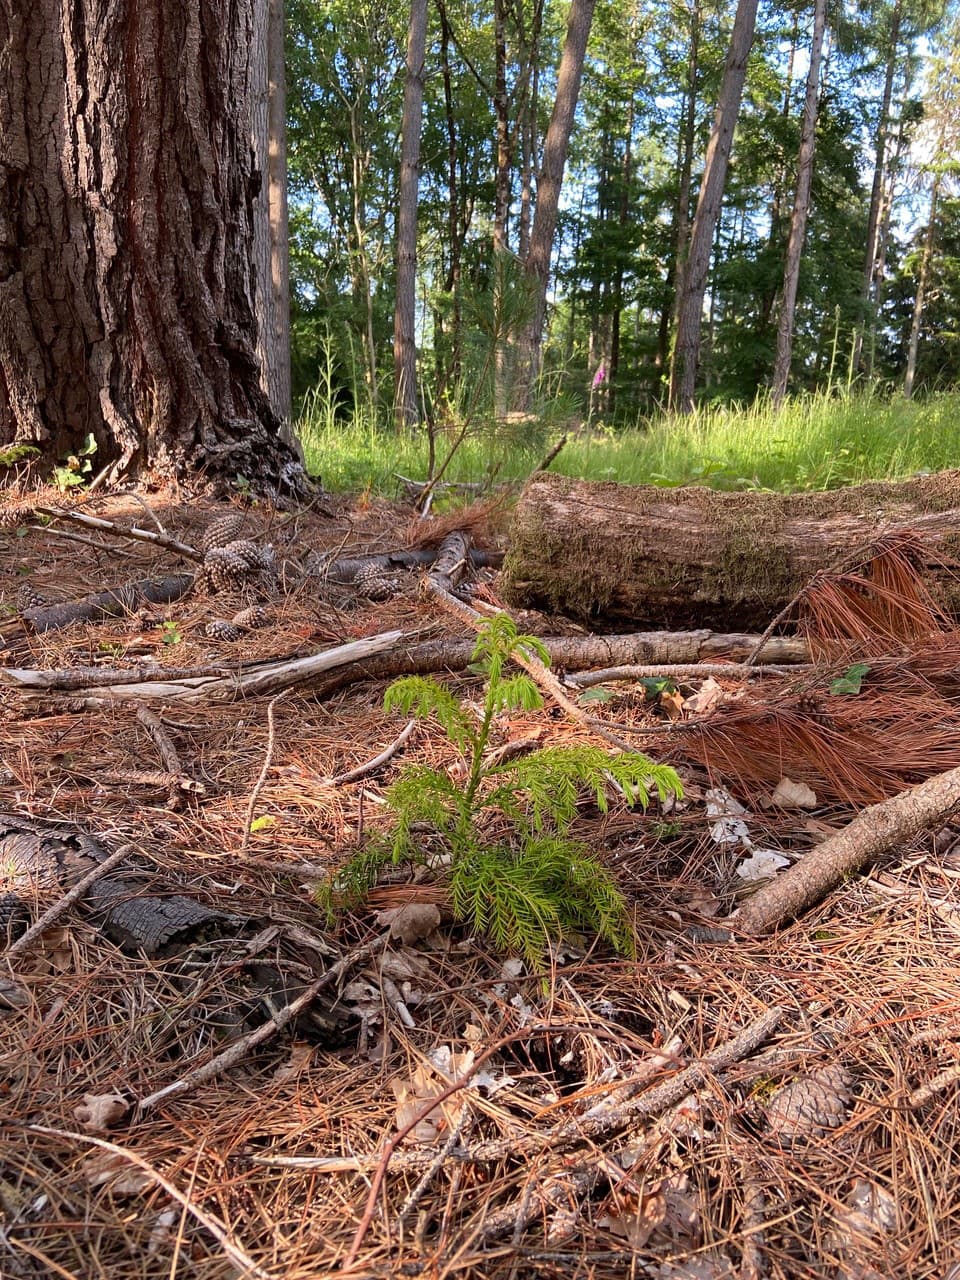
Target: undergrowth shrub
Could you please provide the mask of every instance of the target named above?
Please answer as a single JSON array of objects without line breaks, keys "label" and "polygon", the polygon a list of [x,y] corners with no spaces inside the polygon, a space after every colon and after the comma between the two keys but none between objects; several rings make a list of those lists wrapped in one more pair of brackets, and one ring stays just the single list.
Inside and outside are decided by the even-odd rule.
[{"label": "undergrowth shrub", "polygon": [[612,876],[591,851],[569,834],[582,793],[590,792],[601,812],[608,808],[608,791],[615,786],[631,805],[646,807],[652,790],[662,798],[683,793],[677,773],[637,752],[612,753],[594,745],[550,746],[515,759],[498,759],[487,755],[494,720],[501,711],[536,709],[543,704],[538,688],[528,674],[506,670],[518,649],[549,663],[549,656],[540,639],[520,634],[507,614],[499,614],[483,626],[473,651],[471,669],[485,678],[485,694],[479,721],[446,686],[430,678],[412,676],[397,680],[386,690],[384,709],[435,720],[462,757],[462,779],[426,765],[408,765],[385,795],[393,820],[391,829],[353,856],[321,893],[327,910],[361,901],[387,863],[431,865],[448,880],[454,916],[490,938],[497,948],[521,954],[532,968],[542,971],[545,946],[571,932],[593,932],[623,955],[634,953],[635,941],[627,905]]}]

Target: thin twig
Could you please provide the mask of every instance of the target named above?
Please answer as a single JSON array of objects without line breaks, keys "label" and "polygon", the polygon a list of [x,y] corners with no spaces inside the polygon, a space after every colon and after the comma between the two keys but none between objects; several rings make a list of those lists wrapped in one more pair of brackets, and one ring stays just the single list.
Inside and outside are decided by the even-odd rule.
[{"label": "thin twig", "polygon": [[191,1072],[138,1102],[136,1106],[136,1115],[141,1116],[161,1101],[181,1094],[214,1078],[246,1057],[252,1049],[279,1031],[311,1004],[319,993],[339,980],[348,970],[365,961],[385,947],[389,935],[385,934],[375,940],[354,949],[312,983],[294,1000],[280,1009],[271,1019],[232,1044],[223,1052]]},{"label": "thin twig", "polygon": [[131,854],[133,847],[130,843],[121,846],[84,876],[66,893],[34,922],[25,933],[5,950],[4,957],[8,961],[25,950],[71,906],[84,896],[88,888]]},{"label": "thin twig", "polygon": [[272,761],[275,745],[275,723],[274,710],[276,705],[289,691],[284,689],[269,701],[267,708],[268,739],[264,758],[260,773],[251,793],[244,820],[244,828],[240,854],[240,858],[245,858],[248,848],[255,805],[265,784]]},{"label": "thin twig", "polygon": [[436,1152],[430,1164],[407,1197],[400,1209],[397,1218],[397,1226],[401,1227],[420,1200],[453,1148],[457,1145],[464,1130],[472,1119],[469,1106],[465,1104],[460,1110],[445,1142],[438,1152]]},{"label": "thin twig", "polygon": [[744,675],[792,676],[812,669],[810,664],[790,666],[774,665],[750,665],[746,663],[696,663],[685,664],[626,665],[567,675],[565,679],[566,684],[577,689],[584,689],[609,681],[622,681],[652,678],[693,679],[704,677],[734,677]]},{"label": "thin twig", "polygon": [[399,751],[412,735],[418,724],[417,719],[411,719],[396,738],[381,752],[375,757],[347,772],[334,776],[328,780],[330,785],[340,786],[356,781],[373,772],[386,763]]}]

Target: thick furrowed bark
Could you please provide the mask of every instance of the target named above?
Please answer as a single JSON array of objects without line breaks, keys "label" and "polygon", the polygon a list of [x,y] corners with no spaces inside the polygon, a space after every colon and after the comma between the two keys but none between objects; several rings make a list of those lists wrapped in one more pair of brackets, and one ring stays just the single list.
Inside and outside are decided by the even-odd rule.
[{"label": "thick furrowed bark", "polygon": [[97,464],[188,478],[203,472],[216,481],[244,474],[256,485],[275,487],[293,456],[279,438],[279,423],[259,385],[251,240],[261,177],[253,168],[248,107],[253,0],[197,0],[187,5],[168,0],[79,0],[67,10],[53,0],[0,0],[0,66],[8,75],[0,107],[0,442],[32,442],[53,460],[76,451],[89,432],[97,439]]}]

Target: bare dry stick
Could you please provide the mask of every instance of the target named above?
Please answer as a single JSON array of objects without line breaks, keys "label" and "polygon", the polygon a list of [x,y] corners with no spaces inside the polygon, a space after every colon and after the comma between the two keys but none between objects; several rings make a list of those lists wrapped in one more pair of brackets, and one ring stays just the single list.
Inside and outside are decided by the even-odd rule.
[{"label": "bare dry stick", "polygon": [[320,992],[337,981],[347,972],[384,948],[389,935],[385,934],[372,942],[354,949],[312,983],[294,1000],[282,1008],[270,1019],[252,1032],[231,1044],[228,1048],[205,1064],[135,1104],[138,1118],[161,1101],[181,1094],[215,1077],[240,1061],[255,1047],[283,1028],[312,1002]]},{"label": "bare dry stick", "polygon": [[[196,675],[179,679],[152,679],[148,682],[99,687],[79,700],[84,708],[93,709],[124,699],[151,702],[201,703],[207,700],[228,701],[238,697],[261,696],[309,681],[342,665],[361,662],[396,648],[413,639],[411,634],[396,630],[335,647],[306,657],[255,665],[224,677]],[[0,668],[0,684],[31,690],[44,687],[31,669]]]},{"label": "bare dry stick", "polygon": [[463,1105],[460,1110],[444,1144],[434,1155],[430,1163],[402,1205],[397,1217],[397,1226],[401,1227],[422,1198],[424,1193],[451,1152],[457,1145],[465,1129],[468,1131],[472,1120],[469,1105]]},{"label": "bare dry stick", "polygon": [[846,877],[856,872],[872,859],[899,843],[905,843],[924,830],[944,823],[960,801],[960,766],[931,778],[881,803],[864,809],[851,823],[806,854],[784,873],[754,894],[729,921],[739,932],[755,936],[769,932],[787,919],[794,918],[819,901]]},{"label": "bare dry stick", "polygon": [[370,760],[357,766],[353,769],[333,777],[328,780],[330,784],[338,786],[347,784],[358,780],[373,772],[387,762],[402,748],[412,735],[418,724],[417,719],[411,719],[396,738],[379,754]]},{"label": "bare dry stick", "polygon": [[131,854],[133,847],[130,843],[121,846],[84,876],[65,894],[31,925],[22,936],[9,946],[3,953],[4,959],[8,961],[25,950],[71,906],[83,896],[89,887]]},{"label": "bare dry stick", "polygon": [[584,689],[609,681],[619,681],[662,678],[681,679],[697,679],[711,676],[730,677],[756,675],[786,676],[811,670],[810,664],[792,666],[772,665],[749,665],[745,663],[699,663],[685,664],[627,665],[574,674],[566,676],[566,684],[577,689]]},{"label": "bare dry stick", "polygon": [[184,772],[175,746],[171,737],[156,715],[146,706],[135,707],[136,719],[146,730],[157,748],[164,766],[168,773],[179,776]]},{"label": "bare dry stick", "polygon": [[52,507],[39,506],[35,508],[37,513],[53,519],[68,521],[115,536],[144,541],[165,548],[196,562],[203,562],[203,554],[197,549],[174,538],[164,532],[152,532],[135,526],[128,528],[111,521],[79,512]]},{"label": "bare dry stick", "polygon": [[273,697],[267,705],[268,740],[261,770],[252,790],[245,815],[244,828],[240,853],[241,860],[246,857],[251,831],[254,808],[265,783],[272,760],[275,747],[275,719],[274,712],[277,702],[284,697],[288,690],[285,689]]},{"label": "bare dry stick", "polygon": [[270,1274],[257,1265],[242,1248],[235,1243],[227,1226],[217,1218],[200,1207],[150,1164],[135,1152],[108,1141],[91,1135],[34,1124],[26,1126],[27,1131],[71,1141],[89,1144],[131,1163],[146,1174],[214,1237],[227,1257],[245,1279],[270,1280]]}]

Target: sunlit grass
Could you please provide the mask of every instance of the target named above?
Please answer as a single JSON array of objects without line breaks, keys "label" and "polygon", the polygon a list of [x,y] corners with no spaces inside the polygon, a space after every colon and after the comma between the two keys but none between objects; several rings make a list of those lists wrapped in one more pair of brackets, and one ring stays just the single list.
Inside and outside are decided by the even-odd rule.
[{"label": "sunlit grass", "polygon": [[[686,418],[662,418],[644,429],[613,432],[584,428],[573,434],[551,468],[556,472],[597,480],[674,485],[692,483],[727,489],[818,490],[960,466],[960,392],[909,402],[897,397],[887,400],[868,394],[829,397],[823,394],[787,399],[777,410],[761,399],[751,406],[702,409]],[[310,468],[320,474],[327,489],[392,494],[398,491],[397,474],[422,481],[428,472],[427,435],[398,435],[365,419],[337,422],[317,397],[306,405],[298,424]],[[484,431],[480,426],[470,433],[444,476],[448,481],[479,482],[495,468],[497,482],[522,479],[535,467],[559,431],[528,423],[507,432]],[[448,442],[441,438],[436,451],[442,459]]]}]

